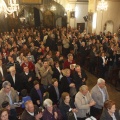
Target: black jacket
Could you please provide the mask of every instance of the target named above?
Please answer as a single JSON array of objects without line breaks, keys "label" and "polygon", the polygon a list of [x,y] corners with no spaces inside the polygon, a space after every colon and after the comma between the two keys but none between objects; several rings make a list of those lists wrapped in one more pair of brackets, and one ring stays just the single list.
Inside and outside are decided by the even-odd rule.
[{"label": "black jacket", "polygon": [[22,88],[23,88],[22,85],[22,80],[19,74],[17,72],[15,75],[15,82],[14,82],[12,77],[11,74],[9,74],[6,76],[6,80],[10,82],[12,87],[19,92],[21,92]]},{"label": "black jacket", "polygon": [[62,114],[63,118],[63,120],[68,120],[67,117],[67,111],[68,113],[70,108],[75,108],[74,103],[71,99],[69,103],[70,105],[65,104],[63,100],[61,100],[59,107],[60,110]]},{"label": "black jacket", "polygon": [[[48,87],[49,97],[53,102],[53,106],[55,103],[57,105],[59,101],[57,98],[57,94],[53,85],[49,88]],[[59,99],[61,95],[61,93],[59,88],[58,86],[59,94]]]},{"label": "black jacket", "polygon": [[[106,109],[103,109],[102,116],[101,114],[100,120],[113,120],[113,119],[110,115]],[[116,120],[120,120],[120,116],[118,112],[119,111],[115,111],[114,116],[115,114]]]},{"label": "black jacket", "polygon": [[[68,92],[69,94],[70,90],[69,83],[67,77],[65,76],[64,75],[61,79],[60,90],[61,88],[61,93],[64,92]],[[71,83],[74,83],[71,77],[70,79]]]},{"label": "black jacket", "polygon": [[38,106],[42,105],[43,101],[43,95],[45,91],[43,87],[40,88],[40,89],[42,96],[42,101],[40,101],[40,105],[37,104],[37,100],[40,100],[40,98],[38,94],[36,89],[34,88],[33,87],[30,93],[30,96],[34,104]]},{"label": "black jacket", "polygon": [[79,91],[79,87],[83,85],[84,83],[81,81],[85,78],[87,81],[87,76],[84,70],[81,70],[81,77],[82,75],[81,79],[76,71],[73,73],[73,80],[75,84],[77,91]]}]

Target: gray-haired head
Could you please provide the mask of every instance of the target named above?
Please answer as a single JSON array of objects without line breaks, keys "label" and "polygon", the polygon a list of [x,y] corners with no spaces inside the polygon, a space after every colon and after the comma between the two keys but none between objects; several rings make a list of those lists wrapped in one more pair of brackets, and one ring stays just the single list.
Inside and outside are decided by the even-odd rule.
[{"label": "gray-haired head", "polygon": [[100,77],[97,81],[97,85],[98,84],[105,82],[105,80],[101,78]]},{"label": "gray-haired head", "polygon": [[45,108],[52,106],[53,102],[49,99],[45,99],[45,102],[44,100],[43,104]]},{"label": "gray-haired head", "polygon": [[2,83],[2,87],[5,88],[7,87],[5,86],[11,86],[11,83],[9,81],[5,81]]}]

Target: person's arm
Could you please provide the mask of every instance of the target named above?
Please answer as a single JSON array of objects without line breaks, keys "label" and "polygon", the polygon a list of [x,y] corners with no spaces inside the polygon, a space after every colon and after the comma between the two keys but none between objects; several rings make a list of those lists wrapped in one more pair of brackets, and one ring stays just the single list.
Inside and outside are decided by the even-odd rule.
[{"label": "person's arm", "polygon": [[89,109],[90,107],[90,105],[88,104],[82,104],[82,99],[83,99],[85,98],[75,97],[75,105],[76,105],[78,109]]}]

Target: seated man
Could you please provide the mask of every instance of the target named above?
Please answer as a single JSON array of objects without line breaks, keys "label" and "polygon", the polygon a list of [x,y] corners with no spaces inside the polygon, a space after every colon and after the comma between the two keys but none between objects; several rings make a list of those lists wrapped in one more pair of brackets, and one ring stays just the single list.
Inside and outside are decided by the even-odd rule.
[{"label": "seated man", "polygon": [[33,102],[30,100],[26,102],[25,105],[25,109],[22,114],[21,119],[22,120],[40,120],[41,117],[42,119],[42,114],[40,110],[39,112],[39,108],[36,106],[34,106]]}]

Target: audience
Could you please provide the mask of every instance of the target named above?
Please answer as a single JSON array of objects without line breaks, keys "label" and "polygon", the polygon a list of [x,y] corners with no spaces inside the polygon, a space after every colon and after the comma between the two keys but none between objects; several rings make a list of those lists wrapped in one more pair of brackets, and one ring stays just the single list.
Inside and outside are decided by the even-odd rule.
[{"label": "audience", "polygon": [[[113,119],[117,119],[116,112],[113,114],[112,110],[113,110],[115,104],[108,108],[104,106],[104,102],[109,99],[109,97],[105,85],[105,81],[109,81],[114,78],[116,83],[115,84],[119,83],[120,63],[120,42],[117,35],[109,32],[104,34],[102,32],[99,34],[92,33],[87,34],[85,30],[83,32],[79,29],[68,27],[67,29],[63,27],[59,27],[51,29],[41,28],[41,30],[38,28],[31,27],[27,28],[21,28],[16,31],[13,28],[12,32],[5,32],[1,34],[0,39],[0,89],[1,87],[0,96],[0,106],[2,106],[2,103],[7,102],[10,107],[10,112],[12,109],[15,116],[16,114],[16,111],[14,103],[19,101],[19,99],[23,101],[22,106],[21,106],[17,108],[17,113],[21,115],[20,110],[21,107],[23,112],[25,106],[25,110],[23,113],[22,118],[26,120],[23,116],[27,116],[31,120],[37,120],[42,119],[42,115],[41,110],[36,111],[37,106],[42,107],[45,99],[50,98],[53,103],[50,108],[45,106],[45,110],[43,119],[50,120],[48,116],[52,116],[53,119],[51,120],[59,119],[63,120],[63,119],[67,120],[69,108],[73,109],[72,110],[73,116],[77,115],[78,119],[86,119],[88,115],[92,115],[98,119],[103,119],[106,114],[110,117],[112,115]],[[89,73],[87,77],[84,69],[89,71],[93,74],[99,78],[97,84],[92,88],[91,93],[91,97],[87,87],[85,87],[87,78],[89,79]],[[82,103],[76,101],[78,99],[82,100]],[[86,89],[78,89],[82,86]],[[33,103],[29,102],[24,106],[30,99]],[[63,118],[59,117],[62,112]],[[17,92],[20,93],[18,97]],[[75,102],[76,107],[75,109],[74,103]],[[33,104],[37,105],[35,108]],[[58,110],[59,106],[61,111]],[[58,105],[55,108],[54,105]],[[62,99],[61,96],[61,92],[62,93]],[[103,112],[101,117],[102,110]]]}]

